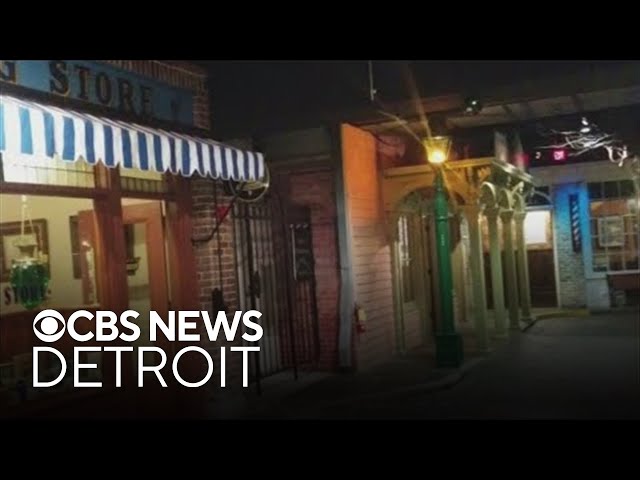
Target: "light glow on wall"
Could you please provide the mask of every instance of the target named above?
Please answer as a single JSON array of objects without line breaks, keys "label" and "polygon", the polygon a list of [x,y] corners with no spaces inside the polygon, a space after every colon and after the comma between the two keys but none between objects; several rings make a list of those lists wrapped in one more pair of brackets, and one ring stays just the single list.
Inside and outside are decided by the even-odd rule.
[{"label": "light glow on wall", "polygon": [[525,240],[527,245],[536,245],[549,244],[551,240],[549,239],[551,228],[550,224],[551,218],[549,210],[541,210],[539,211],[529,211],[525,217],[524,230]]}]

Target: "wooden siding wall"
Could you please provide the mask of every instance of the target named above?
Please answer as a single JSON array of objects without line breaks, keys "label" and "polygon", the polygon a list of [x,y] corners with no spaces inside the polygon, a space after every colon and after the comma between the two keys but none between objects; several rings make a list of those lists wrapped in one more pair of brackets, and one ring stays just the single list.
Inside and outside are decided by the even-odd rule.
[{"label": "wooden siding wall", "polygon": [[391,253],[382,213],[375,138],[369,133],[349,125],[341,125],[343,165],[347,211],[347,221],[350,229],[355,301],[365,311],[367,318],[364,332],[356,334],[354,343],[358,368],[363,369],[388,359],[394,353],[393,295],[391,267]]}]

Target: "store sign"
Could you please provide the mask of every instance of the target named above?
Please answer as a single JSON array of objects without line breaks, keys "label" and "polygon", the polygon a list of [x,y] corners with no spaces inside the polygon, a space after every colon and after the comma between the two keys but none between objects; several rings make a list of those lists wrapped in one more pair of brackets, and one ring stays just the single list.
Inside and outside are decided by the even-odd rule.
[{"label": "store sign", "polygon": [[79,100],[145,118],[150,118],[177,123],[193,125],[193,95],[190,91],[153,80],[148,77],[94,62],[69,60],[0,60],[0,85],[4,82],[36,90]]},{"label": "store sign", "polygon": [[50,298],[52,293],[50,288],[48,286],[36,288],[37,289],[20,288],[12,286],[6,286],[3,290],[3,295],[4,299],[3,304],[8,307],[14,305],[23,305],[34,300],[34,298]]}]

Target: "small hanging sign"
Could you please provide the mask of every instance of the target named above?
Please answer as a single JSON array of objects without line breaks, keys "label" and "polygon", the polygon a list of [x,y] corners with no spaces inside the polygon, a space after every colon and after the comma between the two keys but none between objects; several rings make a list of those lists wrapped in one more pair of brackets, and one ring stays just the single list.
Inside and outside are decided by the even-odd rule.
[{"label": "small hanging sign", "polygon": [[297,223],[290,225],[292,236],[294,263],[294,278],[297,280],[306,280],[313,277],[313,250],[310,223]]}]

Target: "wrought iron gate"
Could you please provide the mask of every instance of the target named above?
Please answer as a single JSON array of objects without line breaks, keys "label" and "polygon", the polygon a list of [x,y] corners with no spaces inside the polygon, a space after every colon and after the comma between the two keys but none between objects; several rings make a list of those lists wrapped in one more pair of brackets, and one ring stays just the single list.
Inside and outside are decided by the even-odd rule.
[{"label": "wrought iron gate", "polygon": [[318,327],[310,215],[307,208],[282,208],[276,197],[269,195],[258,203],[235,203],[233,214],[239,304],[242,310],[255,309],[263,314],[260,320],[264,333],[259,343],[260,353],[251,355],[253,359],[249,368],[249,379],[256,384],[260,392],[260,379],[291,368],[296,379],[299,367],[312,367],[316,364],[318,353]]}]

